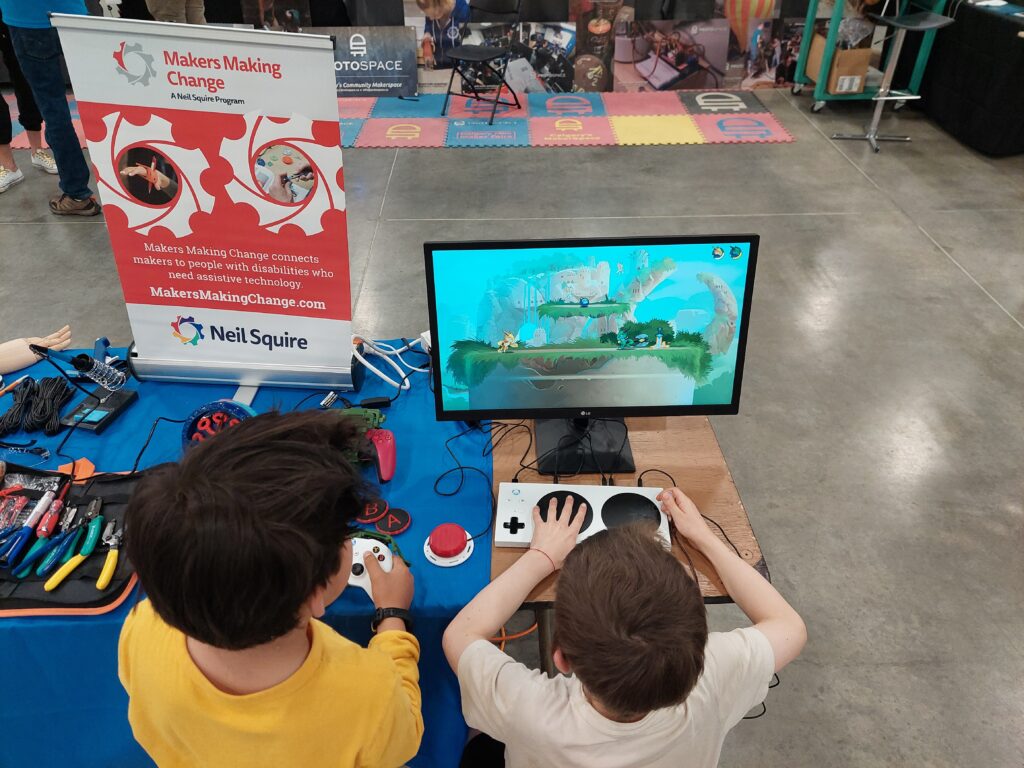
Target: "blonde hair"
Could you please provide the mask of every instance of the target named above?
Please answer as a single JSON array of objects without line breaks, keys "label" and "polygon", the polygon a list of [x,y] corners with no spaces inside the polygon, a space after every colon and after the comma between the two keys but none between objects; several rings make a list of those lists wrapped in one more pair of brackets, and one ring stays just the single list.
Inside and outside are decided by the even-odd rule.
[{"label": "blonde hair", "polygon": [[425,14],[430,19],[435,20],[443,18],[452,14],[455,7],[455,0],[416,0],[416,4]]}]

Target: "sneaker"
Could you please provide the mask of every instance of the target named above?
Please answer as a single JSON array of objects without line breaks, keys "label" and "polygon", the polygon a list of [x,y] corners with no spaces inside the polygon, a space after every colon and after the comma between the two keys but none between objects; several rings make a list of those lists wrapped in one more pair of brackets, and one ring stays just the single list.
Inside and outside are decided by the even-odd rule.
[{"label": "sneaker", "polygon": [[0,194],[6,191],[12,186],[25,180],[21,169],[12,171],[0,165]]},{"label": "sneaker", "polygon": [[40,149],[31,153],[31,164],[50,174],[57,174],[58,171],[55,159],[50,150],[46,149]]},{"label": "sneaker", "polygon": [[80,200],[72,197],[64,193],[58,197],[51,199],[49,205],[51,212],[56,215],[68,216],[72,215],[89,216],[94,216],[100,214],[102,208],[93,196]]}]

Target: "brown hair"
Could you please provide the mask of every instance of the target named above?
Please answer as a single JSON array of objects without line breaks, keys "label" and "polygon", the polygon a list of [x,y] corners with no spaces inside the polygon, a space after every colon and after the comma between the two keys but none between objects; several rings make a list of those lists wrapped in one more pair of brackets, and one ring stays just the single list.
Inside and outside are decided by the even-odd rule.
[{"label": "brown hair", "polygon": [[345,457],[359,438],[358,423],[335,412],[309,411],[284,414],[273,412],[248,419],[189,450],[180,462],[155,469],[139,482],[126,513],[126,551],[157,614],[167,623],[199,641],[224,649],[237,650],[268,642],[296,627],[301,604],[339,570],[342,544],[367,495],[361,475]]},{"label": "brown hair", "polygon": [[555,642],[588,693],[620,717],[641,716],[653,710],[683,703],[703,672],[704,650],[708,634],[705,607],[698,587],[675,557],[661,545],[650,526],[634,525],[599,532],[578,545],[566,559],[558,581],[555,608]]}]

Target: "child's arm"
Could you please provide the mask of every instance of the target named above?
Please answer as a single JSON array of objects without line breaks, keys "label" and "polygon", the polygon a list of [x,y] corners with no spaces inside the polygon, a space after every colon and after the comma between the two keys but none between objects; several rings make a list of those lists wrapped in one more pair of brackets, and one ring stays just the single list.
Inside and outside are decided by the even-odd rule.
[{"label": "child's arm", "polygon": [[775,659],[775,671],[779,671],[799,655],[808,640],[804,621],[770,583],[737,555],[710,530],[693,501],[677,488],[663,490],[659,498],[664,512],[670,516],[677,530],[709,560],[721,579],[729,595],[751,620],[756,628],[767,638],[773,650]]},{"label": "child's arm", "polygon": [[459,613],[444,632],[443,647],[451,668],[458,673],[458,664],[463,652],[475,641],[492,637],[520,607],[533,588],[542,580],[560,567],[575,544],[586,513],[586,506],[582,505],[570,524],[572,499],[569,495],[560,514],[556,508],[556,502],[552,499],[546,522],[541,520],[538,507],[533,510],[534,533],[529,550],[506,571],[488,585]]},{"label": "child's arm", "polygon": [[[387,618],[379,624],[375,637],[370,640],[369,647],[390,657],[397,673],[390,710],[380,721],[378,735],[368,751],[366,765],[378,766],[399,765],[415,756],[419,748],[424,728],[421,707],[418,664],[420,649],[417,639],[409,632],[401,618]],[[414,593],[414,582],[412,574],[401,558],[395,557],[392,572],[385,573],[375,557],[367,552],[364,557],[364,564],[370,579],[375,607],[409,609]]]}]

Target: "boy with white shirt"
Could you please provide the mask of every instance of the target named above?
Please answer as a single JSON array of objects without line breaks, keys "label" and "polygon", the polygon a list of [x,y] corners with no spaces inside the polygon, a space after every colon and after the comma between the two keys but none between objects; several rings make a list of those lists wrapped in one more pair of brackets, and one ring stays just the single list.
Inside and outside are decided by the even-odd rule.
[{"label": "boy with white shirt", "polygon": [[[695,582],[649,530],[636,526],[602,532],[575,546],[586,508],[571,516],[571,496],[560,514],[553,503],[545,523],[534,509],[534,534],[530,551],[488,586],[453,621],[444,635],[444,650],[459,679],[466,723],[505,745],[504,764],[512,768],[548,766],[590,768],[709,768],[716,765],[726,733],[765,696],[772,675],[798,656],[807,639],[803,621],[773,587],[710,531],[695,504],[675,487],[660,494],[661,509],[671,517],[674,530],[711,562],[732,598],[755,624],[726,633],[708,633],[702,598]],[[555,664],[565,675],[551,679],[514,661],[488,642],[541,580],[561,568],[555,612]],[[482,755],[500,746],[482,736],[470,741],[462,765],[484,766]]]}]

